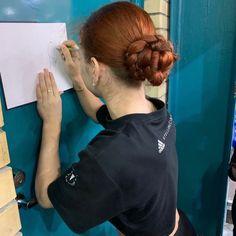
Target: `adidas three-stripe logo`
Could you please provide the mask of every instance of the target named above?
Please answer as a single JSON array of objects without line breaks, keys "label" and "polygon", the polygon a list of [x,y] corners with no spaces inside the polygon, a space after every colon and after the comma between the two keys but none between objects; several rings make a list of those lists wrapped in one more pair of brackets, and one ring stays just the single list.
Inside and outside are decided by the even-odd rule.
[{"label": "adidas three-stripe logo", "polygon": [[158,152],[161,153],[162,153],[163,149],[164,151],[165,145],[162,141],[158,140]]}]

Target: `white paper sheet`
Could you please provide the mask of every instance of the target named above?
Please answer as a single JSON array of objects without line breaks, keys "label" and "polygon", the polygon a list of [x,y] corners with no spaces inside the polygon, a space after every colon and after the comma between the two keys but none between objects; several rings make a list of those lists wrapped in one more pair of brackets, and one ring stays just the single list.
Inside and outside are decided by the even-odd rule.
[{"label": "white paper sheet", "polygon": [[36,85],[38,81],[38,73],[44,69],[42,68],[48,68],[54,75],[58,87],[60,91],[64,91],[73,87],[65,72],[63,62],[59,53],[56,49],[57,46],[67,39],[66,27],[65,23],[0,23],[0,70],[4,91],[6,101],[8,109],[32,102],[36,101]]}]

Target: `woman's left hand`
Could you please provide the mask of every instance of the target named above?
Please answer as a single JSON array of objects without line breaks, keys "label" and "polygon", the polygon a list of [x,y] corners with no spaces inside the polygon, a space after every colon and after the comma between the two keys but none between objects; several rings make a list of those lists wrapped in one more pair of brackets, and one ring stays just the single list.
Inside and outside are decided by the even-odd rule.
[{"label": "woman's left hand", "polygon": [[48,124],[57,125],[61,123],[62,117],[62,104],[61,100],[60,93],[57,88],[54,78],[53,74],[46,69],[44,69],[44,71],[39,73],[39,82],[36,89],[37,101],[37,108],[40,115],[43,121]]}]

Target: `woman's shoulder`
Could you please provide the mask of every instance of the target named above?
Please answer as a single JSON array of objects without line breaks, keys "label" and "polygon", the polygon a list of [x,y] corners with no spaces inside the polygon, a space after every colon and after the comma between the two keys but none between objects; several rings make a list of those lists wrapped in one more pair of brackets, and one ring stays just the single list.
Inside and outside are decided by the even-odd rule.
[{"label": "woman's shoulder", "polygon": [[89,143],[87,147],[94,155],[98,157],[110,152],[113,151],[113,152],[120,149],[122,147],[127,143],[127,137],[126,133],[122,132],[122,130],[112,130],[106,129],[101,131],[89,142]]}]

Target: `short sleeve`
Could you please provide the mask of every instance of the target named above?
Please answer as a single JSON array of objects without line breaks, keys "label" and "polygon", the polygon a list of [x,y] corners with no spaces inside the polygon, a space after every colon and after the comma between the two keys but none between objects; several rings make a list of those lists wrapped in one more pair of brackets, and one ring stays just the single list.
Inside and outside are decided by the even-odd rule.
[{"label": "short sleeve", "polygon": [[123,211],[123,204],[122,195],[119,188],[104,172],[101,166],[97,163],[96,159],[93,158],[81,153],[80,162],[74,164],[63,174],[48,186],[48,196],[54,207],[65,222],[69,226],[71,230],[77,233],[81,233],[105,221],[110,219],[119,214]]},{"label": "short sleeve", "polygon": [[100,125],[101,124],[105,129],[106,127],[107,120],[111,120],[111,118],[108,110],[106,105],[102,105],[99,109],[96,114],[96,117]]}]

